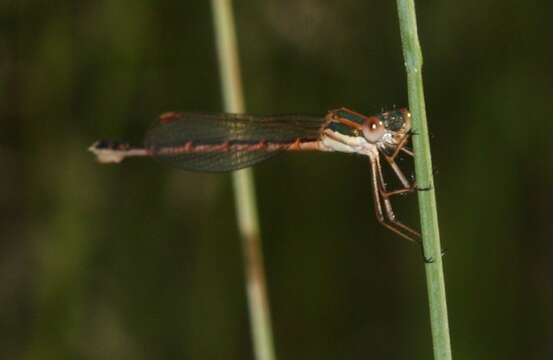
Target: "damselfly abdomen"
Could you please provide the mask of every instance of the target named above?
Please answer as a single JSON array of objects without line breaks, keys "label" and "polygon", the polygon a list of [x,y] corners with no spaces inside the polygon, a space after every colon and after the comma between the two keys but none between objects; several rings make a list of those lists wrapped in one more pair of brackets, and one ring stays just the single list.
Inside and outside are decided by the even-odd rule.
[{"label": "damselfly abdomen", "polygon": [[[283,151],[333,151],[359,154],[368,156],[371,166],[375,208],[378,221],[391,230],[411,241],[419,242],[419,233],[398,221],[393,210],[390,197],[412,191],[416,188],[407,179],[395,161],[399,151],[414,156],[405,146],[410,136],[411,116],[407,109],[400,109],[384,112],[371,116],[366,116],[344,108],[330,111],[323,117],[293,115],[259,116],[236,114],[166,113],[160,116],[159,121],[147,132],[143,146],[137,147],[124,143],[102,140],[96,142],[89,148],[102,163],[118,163],[128,157],[153,157],[183,170],[214,172],[235,170],[251,166]],[[382,171],[381,157],[385,159],[402,184],[399,190],[387,190]]]}]

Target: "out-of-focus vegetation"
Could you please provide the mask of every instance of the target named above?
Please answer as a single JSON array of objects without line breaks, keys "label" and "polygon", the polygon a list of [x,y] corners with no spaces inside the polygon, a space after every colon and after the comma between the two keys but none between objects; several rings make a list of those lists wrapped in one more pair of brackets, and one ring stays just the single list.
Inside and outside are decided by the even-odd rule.
[{"label": "out-of-focus vegetation", "polygon": [[[239,247],[229,176],[178,172],[151,161],[131,160],[117,166],[99,166],[85,149],[100,136],[140,142],[144,131],[158,114],[172,110],[221,111],[221,102],[209,2],[199,1],[4,1],[0,5],[0,346],[1,359],[110,359],[239,359],[252,358]],[[553,8],[550,2],[453,2],[419,1],[417,10],[425,63],[425,82],[443,240],[448,250],[445,262],[453,348],[457,359],[550,359],[553,355],[553,186],[553,82],[550,14]],[[282,359],[431,358],[431,352],[423,268],[419,250],[376,224],[373,213],[367,159],[337,154],[284,154],[255,168],[277,351]],[[342,106],[369,113],[407,102],[395,2],[298,0],[235,1],[247,105],[253,113],[321,113]],[[408,196],[396,202],[403,220],[416,225],[416,199]]]}]

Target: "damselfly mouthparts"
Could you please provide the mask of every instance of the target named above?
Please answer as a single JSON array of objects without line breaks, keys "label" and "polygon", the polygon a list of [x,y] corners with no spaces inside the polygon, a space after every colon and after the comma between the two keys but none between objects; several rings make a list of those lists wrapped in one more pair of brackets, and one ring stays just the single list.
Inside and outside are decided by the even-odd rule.
[{"label": "damselfly mouthparts", "polygon": [[[103,163],[118,163],[128,157],[154,157],[175,167],[187,170],[213,172],[235,170],[251,166],[282,151],[333,151],[366,155],[370,161],[375,210],[378,221],[389,229],[409,240],[419,243],[420,234],[397,220],[390,200],[392,196],[414,191],[415,186],[409,182],[395,161],[399,151],[414,156],[405,146],[410,136],[411,116],[407,108],[384,112],[371,116],[366,116],[344,108],[330,111],[323,117],[289,115],[269,116],[255,116],[240,114],[166,113],[161,115],[157,124],[147,132],[143,147],[137,147],[124,143],[101,140],[93,144],[89,149]],[[382,174],[381,157],[387,162],[400,181],[401,189],[388,190]]]}]

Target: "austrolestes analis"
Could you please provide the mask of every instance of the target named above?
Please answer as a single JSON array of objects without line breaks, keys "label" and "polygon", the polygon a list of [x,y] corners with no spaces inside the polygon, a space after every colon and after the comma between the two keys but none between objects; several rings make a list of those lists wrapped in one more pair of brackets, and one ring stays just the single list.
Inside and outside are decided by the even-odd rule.
[{"label": "austrolestes analis", "polygon": [[[128,157],[153,157],[177,168],[192,171],[217,172],[235,170],[251,166],[283,151],[331,151],[360,154],[368,157],[370,161],[375,210],[378,222],[404,238],[420,244],[420,233],[397,220],[390,200],[392,196],[413,192],[417,187],[409,181],[395,161],[399,153],[403,152],[412,157],[413,153],[405,146],[411,134],[411,115],[407,109],[398,109],[367,116],[345,108],[329,111],[324,117],[294,115],[256,116],[241,114],[213,114],[169,112],[161,115],[156,125],[147,132],[143,147],[136,147],[125,143],[102,140],[96,142],[89,148],[101,163],[118,163]],[[384,178],[380,158],[385,159],[401,183],[401,188],[388,191]]]}]

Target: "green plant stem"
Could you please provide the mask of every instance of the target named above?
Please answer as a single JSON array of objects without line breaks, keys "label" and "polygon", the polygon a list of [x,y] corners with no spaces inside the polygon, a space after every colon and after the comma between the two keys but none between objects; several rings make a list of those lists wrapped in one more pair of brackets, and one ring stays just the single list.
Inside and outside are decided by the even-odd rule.
[{"label": "green plant stem", "polygon": [[435,360],[447,360],[452,359],[442,258],[434,183],[424,95],[422,75],[422,53],[418,37],[414,0],[397,0],[401,37],[408,84],[409,107],[412,114],[414,131],[413,142],[415,154],[415,169],[418,188],[429,190],[418,192],[419,205],[424,253],[426,258],[434,260],[425,265],[434,355]]},{"label": "green plant stem", "polygon": [[[242,242],[252,338],[256,360],[271,360],[275,359],[269,304],[267,294],[257,210],[253,174],[250,168],[232,173],[238,224]],[[225,111],[233,113],[245,113],[245,108],[242,87],[236,35],[231,0],[212,0],[217,48],[218,52]]]}]

